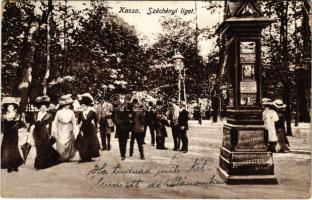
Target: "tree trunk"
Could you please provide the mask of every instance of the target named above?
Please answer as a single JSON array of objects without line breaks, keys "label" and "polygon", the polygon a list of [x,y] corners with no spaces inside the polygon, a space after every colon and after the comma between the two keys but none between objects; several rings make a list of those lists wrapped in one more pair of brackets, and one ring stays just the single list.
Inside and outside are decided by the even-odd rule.
[{"label": "tree trunk", "polygon": [[302,122],[308,122],[310,121],[309,116],[308,108],[307,103],[306,91],[307,85],[310,86],[307,83],[308,81],[306,77],[302,76],[302,73],[299,73],[299,74],[298,93],[299,97],[298,96],[300,104],[299,105],[299,114],[300,112],[299,121]]},{"label": "tree trunk", "polygon": [[300,105],[299,96],[299,82],[298,71],[296,71],[296,76],[295,74],[296,78],[296,109],[295,122],[295,126],[298,126],[299,118],[299,103]]},{"label": "tree trunk", "polygon": [[[295,33],[294,36],[295,53],[294,57],[295,71],[295,87],[296,103],[295,120],[295,126],[298,126],[299,116],[299,100],[298,95],[299,97],[298,90],[298,64],[300,59],[299,55],[300,56],[299,52],[300,46],[298,39],[297,33]],[[293,6],[293,10],[295,18],[294,20],[295,30],[297,30],[297,19],[296,17],[297,13],[298,13],[296,8],[297,8],[296,0],[293,0],[292,2]]]},{"label": "tree trunk", "polygon": [[47,95],[48,81],[49,76],[50,72],[50,23],[51,15],[48,16],[47,31],[47,50],[46,55],[47,53],[46,57],[47,61],[46,59],[46,72],[44,77],[43,86],[43,95]]},{"label": "tree trunk", "polygon": [[282,0],[281,4],[283,5],[281,28],[282,42],[282,66],[284,74],[285,80],[283,90],[283,98],[284,102],[286,105],[286,115],[287,135],[292,136],[291,123],[291,101],[290,92],[289,92],[291,87],[290,82],[291,82],[290,77],[289,70],[288,49],[288,16],[289,0],[286,0],[286,6]]},{"label": "tree trunk", "polygon": [[20,58],[21,62],[20,63],[20,67],[17,71],[16,77],[19,79],[15,82],[15,84],[12,92],[12,96],[20,96],[19,86],[22,82],[26,81],[26,83],[28,79],[27,77],[28,75],[27,70],[28,72],[29,62],[30,61],[32,54],[32,49],[31,49],[33,34],[31,31],[32,24],[34,23],[34,16],[32,11],[32,14],[27,22],[28,26],[27,30],[25,30],[24,34],[22,50],[21,51]]},{"label": "tree trunk", "polygon": [[284,86],[284,93],[283,98],[286,105],[286,110],[285,115],[287,130],[287,134],[288,136],[292,136],[291,121],[291,116],[290,97],[289,93],[290,89],[290,83],[286,80],[285,79]]},{"label": "tree trunk", "polygon": [[64,16],[64,31],[63,29],[64,33],[63,32],[64,36],[64,55],[63,66],[62,75],[65,75],[68,69],[66,68],[68,68],[67,63],[67,27],[66,23],[67,17],[67,0],[65,0]]},{"label": "tree trunk", "polygon": [[42,74],[45,74],[43,69],[39,68],[39,64],[41,61],[39,55],[40,57],[40,49],[39,42],[40,44],[40,39],[42,39],[45,32],[41,30],[42,25],[48,23],[48,18],[53,8],[52,0],[48,0],[48,7],[47,9],[43,11],[42,17],[39,23],[35,40],[35,44],[34,57],[32,65],[32,74],[33,80],[31,84],[30,98],[33,99],[39,95],[41,95],[43,79]]},{"label": "tree trunk", "polygon": [[32,72],[31,61],[33,60],[34,52],[34,39],[33,41],[34,33],[31,27],[34,27],[36,23],[33,21],[34,17],[32,15],[29,21],[29,29],[25,33],[23,41],[23,45],[21,53],[21,67],[17,72],[17,77],[21,79],[16,81],[16,85],[14,87],[13,95],[16,96],[20,96],[21,100],[18,112],[20,114],[24,112],[26,108],[26,106],[28,102],[29,90],[32,79]]}]

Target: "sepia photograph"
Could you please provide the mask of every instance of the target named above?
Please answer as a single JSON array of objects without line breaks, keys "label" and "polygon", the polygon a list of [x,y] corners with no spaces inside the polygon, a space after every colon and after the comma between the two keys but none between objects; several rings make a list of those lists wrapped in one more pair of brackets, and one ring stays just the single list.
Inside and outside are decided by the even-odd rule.
[{"label": "sepia photograph", "polygon": [[1,127],[1,198],[49,198],[160,199],[311,199],[311,32],[312,0],[240,0],[166,1],[68,0],[1,0]]}]

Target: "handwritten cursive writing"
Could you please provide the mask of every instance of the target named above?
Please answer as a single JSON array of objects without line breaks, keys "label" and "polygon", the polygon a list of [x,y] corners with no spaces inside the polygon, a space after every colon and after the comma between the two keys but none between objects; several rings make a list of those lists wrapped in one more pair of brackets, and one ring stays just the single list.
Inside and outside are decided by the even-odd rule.
[{"label": "handwritten cursive writing", "polygon": [[203,181],[188,181],[186,177],[177,176],[171,179],[167,179],[167,182],[166,180],[165,184],[167,187],[190,186],[206,187],[211,184],[224,184],[224,181],[215,179],[217,178],[215,176],[214,174],[210,179]]},{"label": "handwritten cursive writing", "polygon": [[122,169],[120,164],[118,164],[112,168],[112,173],[110,174],[128,174],[145,175],[151,175],[151,172],[150,168],[144,169],[144,167],[139,169],[133,169],[133,167],[125,169]]},{"label": "handwritten cursive writing", "polygon": [[[224,184],[224,181],[222,179],[218,179],[216,175],[213,175],[207,178],[207,171],[210,170],[209,165],[209,159],[196,158],[189,164],[184,164],[182,169],[180,164],[176,164],[169,166],[164,167],[160,166],[152,166],[128,167],[124,166],[119,163],[112,165],[110,165],[106,162],[99,165],[95,165],[86,175],[88,180],[93,180],[94,178],[94,183],[97,188],[120,188],[137,189],[141,188],[150,189],[171,188],[176,187],[199,187],[204,188],[209,186],[207,185],[218,184]],[[119,177],[123,177],[123,175],[131,175],[126,177],[128,178],[122,179],[124,178],[119,179]],[[119,180],[113,180],[116,176]],[[196,177],[200,177],[200,180],[194,178]]]},{"label": "handwritten cursive writing", "polygon": [[166,174],[180,173],[179,165],[174,165],[176,166],[172,169],[161,169],[157,170],[157,171],[154,175],[154,177],[158,175],[165,174]]}]

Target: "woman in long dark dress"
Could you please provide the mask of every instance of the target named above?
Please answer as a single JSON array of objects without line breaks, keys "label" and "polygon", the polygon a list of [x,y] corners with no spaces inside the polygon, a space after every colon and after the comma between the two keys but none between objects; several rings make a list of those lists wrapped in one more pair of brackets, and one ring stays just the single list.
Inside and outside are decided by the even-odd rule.
[{"label": "woman in long dark dress", "polygon": [[35,116],[35,119],[33,123],[35,127],[33,131],[33,136],[35,144],[36,150],[36,156],[34,166],[37,169],[44,169],[50,167],[59,163],[59,155],[56,150],[52,147],[53,143],[51,142],[53,138],[50,139],[51,133],[51,129],[53,118],[51,114],[47,112],[47,108],[48,108],[50,102],[50,98],[46,96],[41,96],[43,97],[39,97],[35,100],[35,104],[39,111]]},{"label": "woman in long dark dress", "polygon": [[82,95],[81,99],[80,104],[82,108],[82,112],[79,113],[78,118],[78,123],[80,127],[80,135],[82,132],[82,137],[78,137],[82,140],[80,143],[82,142],[85,144],[78,147],[77,147],[81,160],[80,162],[85,162],[92,161],[92,158],[96,158],[100,156],[99,149],[100,151],[100,145],[99,141],[97,137],[97,119],[95,111],[91,110],[92,100],[93,102],[91,95]]},{"label": "woman in long dark dress", "polygon": [[17,108],[19,104],[19,100],[17,98],[11,97],[6,97],[2,100],[2,104],[4,108],[5,112],[5,113],[2,118],[3,138],[1,148],[1,167],[2,169],[6,169],[9,173],[13,171],[18,171],[18,167],[24,163],[23,159],[20,154],[18,147],[18,129],[22,127],[23,123],[19,121],[19,117],[16,112]]}]

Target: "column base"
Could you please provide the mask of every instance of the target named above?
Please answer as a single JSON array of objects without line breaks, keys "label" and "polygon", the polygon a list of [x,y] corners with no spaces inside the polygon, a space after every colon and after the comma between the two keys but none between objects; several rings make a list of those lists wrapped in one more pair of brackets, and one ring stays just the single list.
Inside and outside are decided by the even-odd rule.
[{"label": "column base", "polygon": [[233,184],[231,185],[238,184],[279,184],[275,175],[246,175],[242,176],[238,175],[230,175],[221,168],[219,166],[217,170],[219,175],[222,178],[226,184]]},{"label": "column base", "polygon": [[274,165],[272,153],[268,151],[265,140],[266,136],[264,126],[262,125],[235,125],[226,123],[223,129],[223,138],[222,147],[220,148],[219,165],[218,171],[221,178],[223,178],[225,183],[230,184],[278,184],[276,176],[274,174]]}]

